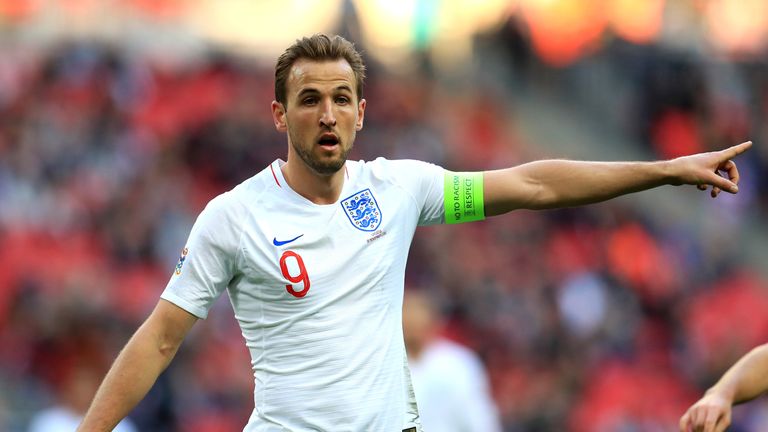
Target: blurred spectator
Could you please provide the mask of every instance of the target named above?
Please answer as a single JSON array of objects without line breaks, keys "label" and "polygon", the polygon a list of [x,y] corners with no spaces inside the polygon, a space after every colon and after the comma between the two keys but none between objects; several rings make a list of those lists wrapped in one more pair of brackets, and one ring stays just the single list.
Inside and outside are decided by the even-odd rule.
[{"label": "blurred spectator", "polygon": [[[76,430],[101,380],[102,374],[86,366],[77,365],[73,369],[59,386],[57,391],[58,403],[35,414],[31,421],[28,432],[72,432]],[[123,419],[113,431],[117,432],[133,432],[137,431],[130,419]]]},{"label": "blurred spectator", "polygon": [[433,300],[426,293],[409,290],[405,296],[403,312],[404,335],[414,389],[422,425],[425,431],[456,432],[466,432],[477,431],[498,432],[502,430],[499,418],[490,392],[488,379],[482,363],[476,354],[467,348],[440,335],[440,319]]}]

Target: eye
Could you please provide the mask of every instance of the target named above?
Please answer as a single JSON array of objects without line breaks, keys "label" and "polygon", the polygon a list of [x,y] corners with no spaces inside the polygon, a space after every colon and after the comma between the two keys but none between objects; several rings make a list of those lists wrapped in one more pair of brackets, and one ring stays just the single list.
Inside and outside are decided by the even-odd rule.
[{"label": "eye", "polygon": [[350,99],[348,97],[344,96],[338,96],[336,99],[336,103],[344,105],[348,104],[350,101]]},{"label": "eye", "polygon": [[302,99],[302,105],[310,106],[316,104],[317,102],[317,98],[313,96],[312,96]]}]

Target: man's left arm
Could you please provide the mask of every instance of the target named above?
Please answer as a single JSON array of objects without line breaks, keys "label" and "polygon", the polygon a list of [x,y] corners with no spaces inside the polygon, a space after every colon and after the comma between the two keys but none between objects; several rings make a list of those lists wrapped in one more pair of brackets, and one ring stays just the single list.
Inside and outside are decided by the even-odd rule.
[{"label": "man's left arm", "polygon": [[646,162],[597,162],[558,160],[547,160],[537,161],[506,169],[483,172],[483,181],[485,212],[486,216],[498,215],[517,209],[546,209],[576,206],[604,201],[622,195],[645,190],[668,184],[675,185],[691,184],[704,191],[711,186],[711,196],[716,197],[721,190],[735,194],[738,190],[739,173],[733,158],[747,150],[752,143],[746,142],[720,151],[695,154],[666,161]]}]

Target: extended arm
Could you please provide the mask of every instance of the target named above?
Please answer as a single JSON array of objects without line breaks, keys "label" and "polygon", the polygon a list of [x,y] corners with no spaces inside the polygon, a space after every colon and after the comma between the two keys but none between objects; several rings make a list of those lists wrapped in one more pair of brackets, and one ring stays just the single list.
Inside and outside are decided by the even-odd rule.
[{"label": "extended arm", "polygon": [[737,404],[751,400],[768,391],[768,343],[752,350],[733,365],[712,388],[708,390],[702,398],[689,408],[680,421],[680,431],[685,432],[691,431],[720,432],[724,431],[731,421],[731,406]]},{"label": "extended arm", "polygon": [[161,373],[171,361],[188,331],[196,321],[196,317],[171,303],[161,299],[153,312],[132,337],[121,352],[102,383],[78,431],[82,432],[91,431],[111,431],[147,393]]},{"label": "extended arm", "polygon": [[[622,195],[652,188],[667,184],[678,185],[687,184],[696,185],[702,190],[712,185],[712,197],[716,196],[721,190],[736,193],[739,176],[736,166],[732,159],[745,151],[751,146],[751,142],[746,142],[721,151],[696,154],[667,161],[647,162],[591,162],[560,160],[545,160],[533,162],[502,170],[484,172],[485,212],[489,217],[518,209],[542,209],[575,206],[603,201]],[[724,172],[723,177],[717,172]]]}]

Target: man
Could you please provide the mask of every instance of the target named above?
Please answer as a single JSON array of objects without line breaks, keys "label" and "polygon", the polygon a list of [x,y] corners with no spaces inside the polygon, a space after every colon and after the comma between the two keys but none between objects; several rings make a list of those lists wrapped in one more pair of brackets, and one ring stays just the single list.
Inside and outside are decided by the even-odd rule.
[{"label": "man", "polygon": [[[300,40],[278,58],[272,112],[275,127],[288,135],[287,163],[278,159],[255,176],[211,201],[196,221],[176,269],[153,312],[123,349],[100,387],[79,431],[108,431],[140,401],[172,359],[184,337],[198,319],[205,318],[212,303],[226,288],[251,355],[255,381],[255,407],[245,431],[421,431],[421,427],[410,379],[402,335],[401,310],[406,257],[416,225],[473,221],[521,208],[541,209],[592,203],[666,184],[712,186],[713,198],[722,190],[736,193],[739,176],[732,158],[747,150],[749,142],[722,151],[651,163],[607,163],[552,160],[535,162],[503,170],[472,173],[450,173],[434,165],[416,161],[346,161],[357,131],[362,130],[366,103],[362,96],[364,64],[352,44],[340,37],[318,35]],[[726,179],[715,173],[724,170]]]},{"label": "man", "polygon": [[483,365],[478,356],[469,349],[440,335],[441,325],[433,300],[424,292],[411,290],[404,293],[403,322],[404,339],[408,355],[408,361],[421,422],[425,431],[454,432],[500,432],[502,428],[498,413],[490,392],[487,374]]},{"label": "man", "polygon": [[680,420],[680,432],[723,432],[731,423],[731,413],[733,405],[749,401],[765,393],[768,389],[768,343],[755,348],[737,361],[703,397],[689,408]]}]

